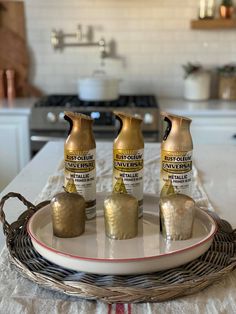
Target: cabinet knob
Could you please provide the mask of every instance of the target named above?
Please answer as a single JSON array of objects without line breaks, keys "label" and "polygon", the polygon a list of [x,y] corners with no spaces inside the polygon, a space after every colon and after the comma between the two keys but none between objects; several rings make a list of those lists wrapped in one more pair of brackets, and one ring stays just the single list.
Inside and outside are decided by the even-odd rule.
[{"label": "cabinet knob", "polygon": [[236,134],[233,134],[232,138],[235,139],[236,139]]}]

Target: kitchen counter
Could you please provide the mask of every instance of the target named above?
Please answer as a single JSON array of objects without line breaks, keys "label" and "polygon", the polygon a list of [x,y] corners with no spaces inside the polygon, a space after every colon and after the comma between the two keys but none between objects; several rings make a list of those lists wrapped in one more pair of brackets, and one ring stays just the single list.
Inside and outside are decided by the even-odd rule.
[{"label": "kitchen counter", "polygon": [[212,115],[221,117],[224,115],[228,116],[229,115],[236,115],[236,101],[226,101],[217,99],[215,100],[213,99],[205,101],[191,101],[179,98],[169,98],[171,99],[165,98],[159,98],[158,101],[161,110],[170,112],[174,114],[181,115],[188,115],[195,116],[193,115],[202,116]]},{"label": "kitchen counter", "polygon": [[14,114],[23,115],[28,115],[31,113],[31,109],[37,98],[31,97],[27,98],[15,98],[14,100],[10,101],[6,99],[2,100],[0,100],[0,114],[11,114],[16,115]]},{"label": "kitchen counter", "polygon": [[[9,192],[16,192],[21,194],[28,200],[33,202],[36,198],[45,185],[49,176],[54,172],[58,165],[59,161],[63,155],[63,143],[53,142],[55,143],[49,143],[43,147],[41,151],[32,159],[6,188],[2,191],[0,195],[0,199]],[[8,220],[12,222],[17,219],[21,212],[27,209],[17,200],[14,199],[5,204],[4,208],[6,208],[5,212]],[[0,252],[2,249],[4,244],[5,238],[2,231],[2,228],[0,228]]]},{"label": "kitchen counter", "polygon": [[[188,115],[188,114],[201,116],[199,115],[220,115],[218,116],[236,114],[236,101],[225,101],[217,99],[216,100],[198,101],[189,101],[184,99],[178,98],[159,98],[158,101],[161,110],[171,112],[175,114],[181,114]],[[37,99],[38,98],[30,97],[28,98],[17,98],[9,102],[7,99],[0,100],[0,114],[30,114],[32,108]]]},{"label": "kitchen counter", "polygon": [[[220,145],[199,145],[194,152],[195,163],[198,169],[204,187],[217,213],[222,217],[230,221],[234,228],[236,228],[235,201],[236,189],[236,167],[231,167],[235,164],[236,146],[224,146],[224,150]],[[63,142],[50,142],[41,150],[9,185],[0,193],[0,198],[11,191],[20,193],[30,201],[34,201],[45,185],[48,177],[55,172],[59,163],[63,157]],[[7,217],[10,222],[14,221],[25,208],[20,205],[19,201],[15,200],[10,200],[4,207]],[[157,144],[150,143],[146,144],[152,146],[154,151],[159,151],[161,145]],[[1,229],[0,238],[0,251],[3,247],[4,243],[4,237]],[[103,141],[96,144],[98,150],[103,148]],[[112,150],[112,143],[110,143],[111,147]]]},{"label": "kitchen counter", "polygon": [[[236,275],[235,271],[212,286],[192,295],[161,303],[121,304],[108,305],[99,301],[90,301],[67,296],[41,287],[25,279],[10,267],[10,260],[5,249],[2,254],[1,272],[2,276],[0,294],[1,300],[0,313],[8,313],[10,307],[16,312],[41,312],[43,308],[46,313],[61,312],[62,306],[70,313],[81,313],[81,308],[87,313],[118,313],[120,308],[122,313],[130,312],[151,313],[167,313],[171,307],[173,313],[178,313],[180,308],[183,313],[203,312],[207,308],[209,313],[216,313],[218,308],[220,312],[233,313],[236,305],[235,291],[236,287]],[[232,167],[236,150],[234,146],[225,146],[224,151],[220,145],[201,145],[194,151],[195,163],[199,170],[199,175],[217,213],[228,220],[236,227],[235,205],[236,185],[236,168]],[[33,201],[45,185],[49,174],[55,174],[50,179],[48,187],[50,192],[62,187],[61,172],[55,172],[63,156],[63,143],[56,142],[50,142],[43,149],[22,171],[3,192],[0,196],[10,191],[21,192],[28,200]],[[98,167],[98,187],[107,187],[111,179],[109,170],[111,166],[112,143],[97,143]],[[150,152],[145,158],[145,163],[152,165],[146,173],[151,173],[153,181],[146,178],[144,184],[148,190],[147,182],[154,187],[158,171],[155,171],[156,163],[160,150],[160,144],[148,143],[145,148]],[[19,201],[11,200],[4,207],[9,222],[14,221],[21,211]],[[49,198],[54,194],[43,192],[43,199]],[[4,245],[3,235],[0,239],[0,248]],[[220,263],[224,258],[220,257],[216,259]],[[54,183],[56,188],[51,188]],[[109,160],[108,165],[105,160]],[[203,270],[207,270],[204,265]],[[152,189],[153,192],[158,189]]]}]

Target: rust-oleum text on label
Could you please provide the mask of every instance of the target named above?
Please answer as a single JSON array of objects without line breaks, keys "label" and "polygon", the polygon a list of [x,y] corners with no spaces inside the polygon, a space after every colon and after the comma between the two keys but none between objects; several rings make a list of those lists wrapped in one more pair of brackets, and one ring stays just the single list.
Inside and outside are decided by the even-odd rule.
[{"label": "rust-oleum text on label", "polygon": [[161,163],[161,176],[160,180],[161,194],[163,195],[164,190],[167,189],[173,193],[179,193],[191,196],[192,186],[192,151],[184,152],[173,152],[162,150]]},{"label": "rust-oleum text on label", "polygon": [[96,155],[96,151],[97,150],[93,149],[88,151],[75,151],[65,150],[64,158],[65,166],[65,187],[70,179],[73,179],[77,192],[82,195],[85,199],[87,205],[86,208],[86,214],[89,219],[94,217],[96,213],[96,169],[95,165]]},{"label": "rust-oleum text on label", "polygon": [[139,205],[139,215],[142,216],[143,204],[143,157],[144,149],[136,150],[114,149],[113,154],[113,188],[119,178],[123,178],[123,181],[125,185],[127,192],[137,198]]},{"label": "rust-oleum text on label", "polygon": [[181,155],[176,155],[178,156],[173,156],[173,153],[163,151],[162,165],[162,169],[165,171],[173,173],[184,173],[188,172],[192,170],[192,155],[186,154],[188,155],[182,155],[185,153],[181,153]]},{"label": "rust-oleum text on label", "polygon": [[131,172],[135,172],[139,171],[143,169],[143,150],[140,154],[140,151],[124,150],[126,151],[120,150],[115,150],[114,153],[114,169],[119,170],[117,171]]}]

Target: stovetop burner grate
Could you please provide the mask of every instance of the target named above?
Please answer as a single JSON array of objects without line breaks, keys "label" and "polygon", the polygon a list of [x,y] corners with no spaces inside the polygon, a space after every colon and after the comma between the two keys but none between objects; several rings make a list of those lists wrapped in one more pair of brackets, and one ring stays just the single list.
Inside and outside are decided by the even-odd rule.
[{"label": "stovetop burner grate", "polygon": [[126,95],[121,95],[117,100],[111,101],[84,101],[79,99],[77,95],[50,95],[44,97],[40,99],[35,103],[35,107],[62,107],[66,108],[77,107],[118,107],[116,108],[123,107],[128,107],[149,108],[153,108],[157,107],[157,101],[154,95],[132,95],[134,96]]}]

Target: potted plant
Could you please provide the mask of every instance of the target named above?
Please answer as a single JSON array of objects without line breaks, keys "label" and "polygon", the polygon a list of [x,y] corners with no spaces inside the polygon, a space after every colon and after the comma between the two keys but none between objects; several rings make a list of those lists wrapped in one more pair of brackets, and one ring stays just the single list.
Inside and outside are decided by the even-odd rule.
[{"label": "potted plant", "polygon": [[220,17],[225,19],[232,18],[234,10],[233,1],[231,0],[222,0],[222,2],[220,6]]},{"label": "potted plant", "polygon": [[183,65],[184,73],[184,98],[188,100],[206,100],[210,98],[210,73],[207,71],[203,69],[201,65],[196,63],[196,64],[188,62],[186,65]]},{"label": "potted plant", "polygon": [[230,63],[232,64],[227,64],[223,66],[218,68],[219,80],[219,97],[220,99],[229,100],[236,100],[236,64]]}]

